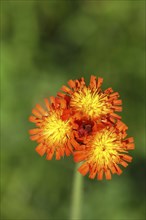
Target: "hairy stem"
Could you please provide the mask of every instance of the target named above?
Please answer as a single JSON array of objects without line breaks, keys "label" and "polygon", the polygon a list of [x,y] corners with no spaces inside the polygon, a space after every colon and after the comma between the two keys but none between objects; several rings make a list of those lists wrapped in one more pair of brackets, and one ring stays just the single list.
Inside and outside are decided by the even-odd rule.
[{"label": "hairy stem", "polygon": [[71,205],[71,211],[70,220],[80,220],[81,218],[82,202],[83,185],[83,178],[81,174],[77,171],[77,169],[80,165],[81,164],[76,164],[75,167],[75,169],[73,181],[73,186]]}]

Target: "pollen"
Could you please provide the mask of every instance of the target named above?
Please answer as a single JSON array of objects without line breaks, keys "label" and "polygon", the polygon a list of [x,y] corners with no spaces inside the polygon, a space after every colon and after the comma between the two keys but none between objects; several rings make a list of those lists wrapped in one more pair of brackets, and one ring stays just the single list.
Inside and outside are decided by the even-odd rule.
[{"label": "pollen", "polygon": [[106,103],[107,99],[107,97],[99,94],[97,90],[96,89],[93,93],[90,88],[88,88],[84,87],[84,89],[74,93],[72,99],[71,97],[70,105],[71,107],[76,109],[77,111],[81,111],[87,115],[92,118],[94,117],[98,117],[101,115],[103,115],[109,113],[110,108],[111,104],[110,103]]},{"label": "pollen", "polygon": [[121,148],[121,143],[117,138],[115,133],[110,133],[112,132],[108,131],[103,130],[95,135],[94,140],[93,138],[91,145],[92,143],[92,149],[90,153],[91,156],[90,159],[92,161],[99,164],[101,166],[106,166],[112,162],[115,161],[115,158],[118,157],[119,153],[118,150],[121,151],[120,146]]},{"label": "pollen", "polygon": [[60,119],[59,115],[55,112],[51,116],[46,119],[46,122],[43,131],[42,135],[43,134],[45,136],[46,140],[52,144],[58,144],[62,143],[62,144],[66,142],[67,138],[67,134],[69,134],[71,129],[69,123],[69,119],[68,121],[64,121]]}]

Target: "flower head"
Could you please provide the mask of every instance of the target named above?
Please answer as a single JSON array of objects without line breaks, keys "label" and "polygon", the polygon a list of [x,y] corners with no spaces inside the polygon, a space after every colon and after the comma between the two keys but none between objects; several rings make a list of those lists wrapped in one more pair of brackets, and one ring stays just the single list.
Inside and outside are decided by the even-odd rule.
[{"label": "flower head", "polygon": [[91,76],[90,83],[88,87],[87,87],[85,83],[84,78],[82,78],[79,80],[70,80],[68,83],[70,87],[70,88],[63,86],[62,89],[65,93],[66,94],[63,94],[59,92],[57,96],[69,96],[70,100],[70,106],[74,112],[77,119],[84,116],[89,118],[90,119],[97,119],[107,117],[112,121],[116,121],[114,119],[118,119],[122,118],[113,112],[118,111],[118,112],[122,111],[122,106],[121,108],[122,101],[118,99],[120,97],[119,96],[118,92],[112,92],[114,91],[110,88],[109,88],[104,91],[101,90],[101,85],[104,79],[100,78],[96,79],[96,77],[95,76]]},{"label": "flower head", "polygon": [[92,135],[86,144],[87,145],[81,145],[75,153],[74,151],[74,158],[75,162],[78,162],[83,161],[83,163],[79,169],[78,169],[81,174],[86,175],[89,171],[89,178],[90,178],[94,179],[97,174],[97,180],[101,180],[103,177],[104,172],[105,174],[106,179],[111,179],[111,173],[115,173],[119,175],[123,172],[122,171],[119,166],[120,165],[121,165],[125,167],[129,164],[126,162],[131,162],[132,158],[132,157],[128,155],[128,150],[130,150],[134,149],[133,138],[129,138],[125,139],[127,135],[126,133],[127,127],[125,124],[118,120],[115,126],[108,126],[104,128]]},{"label": "flower head", "polygon": [[68,108],[67,103],[65,99],[61,99],[52,97],[50,98],[51,102],[51,103],[46,99],[45,98],[45,102],[47,109],[48,110],[44,110],[39,104],[36,105],[36,109],[32,109],[33,116],[30,116],[29,120],[34,123],[36,124],[37,128],[32,129],[30,130],[31,140],[37,141],[39,143],[37,147],[36,146],[36,150],[42,157],[46,152],[47,156],[46,158],[49,160],[52,159],[55,151],[56,155],[56,159],[59,160],[65,153],[67,156],[71,154],[73,150],[72,146],[77,144],[73,137],[72,132],[71,120],[70,115],[70,111]]},{"label": "flower head", "polygon": [[95,76],[91,76],[89,86],[85,84],[84,78],[77,80],[68,80],[69,87],[65,86],[62,87],[63,92],[58,92],[56,97],[50,97],[50,101],[45,98],[45,109],[38,104],[36,106],[32,111],[32,116],[28,119],[35,124],[36,128],[29,130],[30,138],[38,143],[36,150],[42,157],[46,153],[46,159],[51,160],[55,154],[57,160],[61,159],[64,155],[68,156],[73,153],[75,163],[76,162],[83,162],[78,170],[82,175],[86,175],[89,171],[89,178],[93,179],[97,176],[98,181],[103,179],[103,174],[105,174],[106,179],[111,179],[111,174],[116,174],[120,175],[122,171],[120,167],[121,165],[125,167],[131,162],[132,158],[128,153],[128,151],[134,149],[134,141],[132,137],[126,138],[127,134],[126,131],[128,128],[121,120],[120,122],[121,117],[114,113],[122,111],[122,107],[121,106],[122,102],[119,98],[119,92],[113,92],[112,88],[109,88],[103,91],[101,87],[103,81],[102,77],[97,79]]}]

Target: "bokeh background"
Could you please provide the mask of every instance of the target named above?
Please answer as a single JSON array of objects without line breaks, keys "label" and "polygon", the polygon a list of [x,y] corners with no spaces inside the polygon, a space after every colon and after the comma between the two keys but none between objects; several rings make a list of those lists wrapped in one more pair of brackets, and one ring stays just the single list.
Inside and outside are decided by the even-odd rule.
[{"label": "bokeh background", "polygon": [[123,101],[123,110],[121,114],[124,122],[128,124],[129,128],[128,134],[135,137],[136,150],[132,152],[133,162],[126,168],[121,176],[114,175],[111,181],[104,181],[91,180],[87,177],[84,178],[82,205],[82,219],[115,220],[145,220],[145,158],[144,145],[145,139],[144,110],[144,72],[145,56],[144,52],[145,24],[145,2],[140,0],[134,1],[118,0],[96,1],[85,0],[79,1],[45,0],[19,0],[13,1],[1,0],[1,7],[1,86],[2,94],[1,98],[2,110],[1,125],[2,131],[1,154],[1,219],[29,220],[41,219],[39,220],[69,219],[70,213],[74,171],[74,164],[71,157],[65,158],[60,161],[48,161],[38,155],[35,151],[36,143],[29,140],[28,130],[34,126],[27,121],[32,109],[36,103],[42,104],[44,98],[56,94],[62,85],[70,79],[85,77],[88,84],[91,73],[104,78],[103,89],[110,87],[119,92]]}]

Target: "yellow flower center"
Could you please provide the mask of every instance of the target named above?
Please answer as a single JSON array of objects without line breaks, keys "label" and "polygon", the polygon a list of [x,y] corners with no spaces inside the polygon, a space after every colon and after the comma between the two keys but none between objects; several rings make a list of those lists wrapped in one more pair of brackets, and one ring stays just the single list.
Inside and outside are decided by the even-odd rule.
[{"label": "yellow flower center", "polygon": [[91,117],[97,117],[101,115],[102,114],[107,114],[109,111],[110,104],[107,104],[106,99],[107,101],[107,97],[102,94],[99,95],[98,91],[96,89],[94,92],[90,89],[85,87],[83,89],[74,93],[70,103],[71,107],[75,108],[79,111],[81,111]]},{"label": "yellow flower center", "polygon": [[124,151],[121,148],[121,144],[120,140],[117,139],[117,137],[116,133],[112,133],[108,130],[109,131],[102,130],[101,132],[97,133],[93,140],[91,144],[92,149],[90,155],[90,159],[98,164],[100,165],[98,166],[103,166],[105,167],[111,163],[112,162],[117,162],[118,157],[120,152]]},{"label": "yellow flower center", "polygon": [[58,114],[54,112],[54,113],[47,118],[43,133],[46,138],[47,141],[52,144],[62,144],[66,142],[68,135],[69,134],[71,129],[69,123],[69,119],[68,121],[64,121],[60,119],[60,114]]}]

